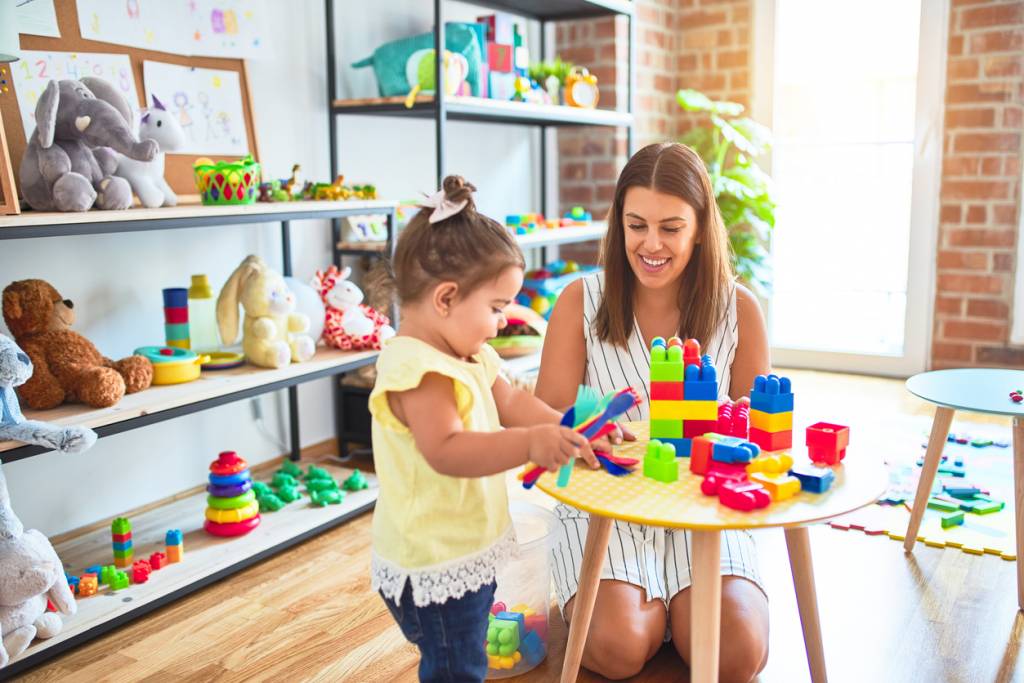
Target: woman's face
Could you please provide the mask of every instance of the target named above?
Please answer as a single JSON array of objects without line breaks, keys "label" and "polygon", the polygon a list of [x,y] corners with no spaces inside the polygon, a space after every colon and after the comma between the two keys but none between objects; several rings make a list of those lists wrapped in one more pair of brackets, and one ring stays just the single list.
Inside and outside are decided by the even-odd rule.
[{"label": "woman's face", "polygon": [[676,284],[690,259],[697,240],[698,229],[696,213],[691,205],[681,198],[644,187],[631,187],[625,193],[622,218],[627,258],[641,286],[656,289]]}]

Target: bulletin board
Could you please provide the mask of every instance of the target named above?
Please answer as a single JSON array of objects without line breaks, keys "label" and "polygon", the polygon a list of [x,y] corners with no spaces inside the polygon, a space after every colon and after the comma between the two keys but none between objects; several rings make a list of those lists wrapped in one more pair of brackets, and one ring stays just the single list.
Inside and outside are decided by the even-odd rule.
[{"label": "bulletin board", "polygon": [[[213,69],[237,73],[241,91],[244,125],[249,153],[259,161],[259,156],[252,99],[246,64],[243,59],[186,56],[82,39],[75,0],[53,0],[61,36],[57,38],[23,34],[19,37],[22,50],[48,51],[66,53],[99,53],[128,55],[139,100],[133,103],[136,109],[145,108],[149,103],[145,102],[145,84],[142,65],[147,61],[204,69]],[[14,82],[9,80],[8,87],[0,90],[0,113],[8,144],[11,163],[16,173],[27,144]],[[168,154],[166,158],[165,178],[177,194],[196,194],[192,166],[198,154]],[[216,154],[215,159],[234,160],[240,156]],[[13,68],[19,66],[16,62],[5,66]]]}]

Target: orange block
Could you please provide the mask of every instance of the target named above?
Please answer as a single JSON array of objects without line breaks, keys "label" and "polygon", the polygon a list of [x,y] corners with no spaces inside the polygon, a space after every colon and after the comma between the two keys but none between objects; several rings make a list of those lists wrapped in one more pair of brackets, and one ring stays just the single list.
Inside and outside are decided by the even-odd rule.
[{"label": "orange block", "polygon": [[98,577],[94,574],[84,574],[79,578],[78,591],[78,595],[82,597],[90,596],[96,594],[98,590]]},{"label": "orange block", "polygon": [[179,545],[175,545],[173,546],[167,546],[166,549],[167,562],[172,563],[181,562],[183,558],[183,547]]},{"label": "orange block", "polygon": [[691,472],[702,475],[707,473],[712,453],[714,442],[702,436],[693,438],[691,443],[690,464],[690,468]]}]

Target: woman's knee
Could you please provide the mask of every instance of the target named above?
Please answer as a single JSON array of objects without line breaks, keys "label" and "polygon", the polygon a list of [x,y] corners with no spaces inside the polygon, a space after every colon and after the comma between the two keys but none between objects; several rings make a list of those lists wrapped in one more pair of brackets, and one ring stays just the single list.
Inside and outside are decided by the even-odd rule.
[{"label": "woman's knee", "polygon": [[769,636],[767,599],[753,583],[740,579],[734,579],[731,586],[723,586],[722,629],[720,664],[720,680],[724,683],[750,683],[767,663]]},{"label": "woman's knee", "polygon": [[[589,669],[610,679],[616,680],[630,677],[640,673],[656,647],[651,648],[655,637],[648,625],[625,621],[618,623],[601,622],[592,624],[584,650],[584,665]],[[660,644],[663,634],[656,638]]]}]

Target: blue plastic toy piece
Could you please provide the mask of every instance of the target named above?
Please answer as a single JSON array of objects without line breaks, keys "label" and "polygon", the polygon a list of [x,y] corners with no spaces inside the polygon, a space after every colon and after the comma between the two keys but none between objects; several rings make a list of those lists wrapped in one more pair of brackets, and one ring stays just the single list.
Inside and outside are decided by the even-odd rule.
[{"label": "blue plastic toy piece", "polygon": [[671,444],[674,446],[677,457],[689,457],[691,453],[692,439],[688,438],[660,438],[656,439],[662,443]]},{"label": "blue plastic toy piece", "polygon": [[83,573],[94,574],[99,577],[103,569],[102,565],[94,565],[86,568]]},{"label": "blue plastic toy piece", "polygon": [[712,449],[712,459],[719,462],[730,463],[748,463],[759,455],[761,449],[758,445],[737,437],[719,437],[714,443]]},{"label": "blue plastic toy piece", "polygon": [[702,356],[701,366],[691,365],[685,368],[684,394],[685,400],[717,400],[718,394],[718,387],[716,370],[709,355]]},{"label": "blue plastic toy piece", "polygon": [[496,619],[508,621],[513,621],[517,623],[519,627],[520,642],[525,637],[526,633],[525,622],[525,618],[524,614],[517,612],[509,612],[500,612],[496,615]]},{"label": "blue plastic toy piece", "polygon": [[215,486],[229,486],[241,484],[247,481],[251,481],[251,472],[247,469],[240,472],[228,475],[223,475],[209,474],[209,483]]},{"label": "blue plastic toy piece", "polygon": [[750,396],[751,400],[751,409],[769,413],[791,412],[794,408],[794,399],[789,378],[773,375],[761,375],[757,376]]},{"label": "blue plastic toy piece", "polygon": [[130,539],[122,542],[112,541],[112,549],[116,551],[124,551],[131,550],[133,547],[132,541]]},{"label": "blue plastic toy piece", "polygon": [[540,663],[543,659],[545,655],[545,651],[543,642],[536,631],[530,631],[521,641],[519,650],[526,662],[528,666],[533,667]]},{"label": "blue plastic toy piece", "polygon": [[835,478],[834,472],[829,468],[818,467],[810,464],[801,464],[792,468],[789,473],[800,480],[802,489],[806,491],[819,494],[825,492],[829,489]]},{"label": "blue plastic toy piece", "polygon": [[183,537],[182,532],[178,529],[171,529],[166,532],[165,541],[166,546],[181,545],[183,541]]}]

